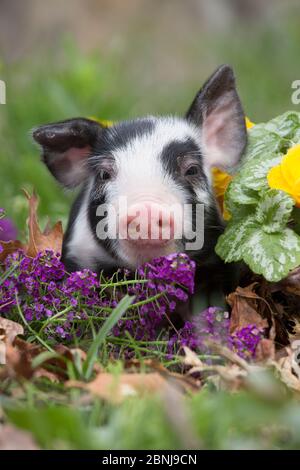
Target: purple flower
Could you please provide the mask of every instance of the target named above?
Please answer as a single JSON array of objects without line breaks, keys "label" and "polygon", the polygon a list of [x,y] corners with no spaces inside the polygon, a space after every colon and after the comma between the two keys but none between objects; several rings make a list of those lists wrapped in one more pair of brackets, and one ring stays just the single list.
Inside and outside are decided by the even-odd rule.
[{"label": "purple flower", "polygon": [[231,337],[231,346],[239,355],[245,359],[254,358],[255,356],[257,346],[260,341],[263,337],[264,333],[263,329],[259,328],[254,324],[250,324],[245,327],[235,332]]},{"label": "purple flower", "polygon": [[5,241],[16,240],[17,238],[17,229],[11,219],[7,218],[0,218],[0,241]]}]

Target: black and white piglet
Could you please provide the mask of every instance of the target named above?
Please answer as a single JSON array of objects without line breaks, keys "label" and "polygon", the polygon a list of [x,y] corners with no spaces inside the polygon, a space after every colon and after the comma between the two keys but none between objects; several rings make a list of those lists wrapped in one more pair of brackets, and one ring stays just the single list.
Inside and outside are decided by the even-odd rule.
[{"label": "black and white piglet", "polygon": [[[225,292],[231,288],[231,269],[223,264],[214,251],[218,236],[222,233],[224,226],[212,189],[211,168],[215,166],[229,171],[237,165],[245,149],[247,137],[243,110],[237,93],[233,71],[229,66],[223,65],[217,69],[200,90],[184,117],[146,117],[118,123],[109,128],[89,119],[77,118],[39,127],[34,130],[33,137],[41,146],[43,160],[56,179],[67,188],[81,187],[80,192],[72,208],[63,245],[63,261],[69,271],[85,268],[112,272],[119,267],[135,268],[144,261],[173,252],[186,251],[198,264],[200,281],[209,290],[221,286]],[[203,246],[187,250],[187,234],[183,232],[181,238],[175,237],[175,226],[181,216],[175,212],[165,215],[169,206],[193,208],[182,216],[191,233],[197,225],[195,218],[199,203],[204,207],[204,233]],[[102,237],[98,234],[99,221],[111,219],[118,215],[118,224],[128,236]],[[137,228],[143,223],[149,236],[130,236],[132,227]],[[120,198],[126,199],[127,210],[120,215],[118,205]],[[109,208],[105,214],[97,209],[104,204]],[[168,229],[169,237],[162,236],[162,229]],[[151,237],[152,229],[157,229],[158,236]],[[134,220],[137,213],[140,217],[137,225]]]}]

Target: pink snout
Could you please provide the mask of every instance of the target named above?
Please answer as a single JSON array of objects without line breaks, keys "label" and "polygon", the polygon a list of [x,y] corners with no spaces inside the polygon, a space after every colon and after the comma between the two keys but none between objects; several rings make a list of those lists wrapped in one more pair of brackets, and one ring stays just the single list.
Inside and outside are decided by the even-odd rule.
[{"label": "pink snout", "polygon": [[148,202],[137,203],[128,207],[127,213],[120,217],[120,234],[121,238],[126,239],[133,243],[140,245],[161,245],[174,238],[174,216],[168,208],[156,203]]}]

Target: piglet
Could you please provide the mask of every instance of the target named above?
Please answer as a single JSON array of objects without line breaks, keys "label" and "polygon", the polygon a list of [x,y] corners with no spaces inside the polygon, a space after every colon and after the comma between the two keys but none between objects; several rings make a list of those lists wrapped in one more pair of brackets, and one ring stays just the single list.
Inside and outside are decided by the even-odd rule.
[{"label": "piglet", "polygon": [[233,288],[233,270],[231,265],[225,265],[214,252],[217,239],[224,229],[224,223],[213,192],[211,170],[214,166],[229,171],[234,170],[243,155],[247,140],[244,114],[236,88],[233,70],[227,65],[222,65],[216,70],[199,91],[184,117],[168,116],[150,116],[117,123],[108,128],[95,121],[83,118],[76,118],[38,127],[33,132],[34,139],[41,147],[43,161],[56,179],[66,188],[80,187],[79,193],[72,207],[63,244],[62,260],[69,271],[85,268],[110,273],[121,267],[134,269],[143,262],[174,252],[185,252],[196,262],[199,279],[198,285],[208,292],[220,288],[226,293]]}]

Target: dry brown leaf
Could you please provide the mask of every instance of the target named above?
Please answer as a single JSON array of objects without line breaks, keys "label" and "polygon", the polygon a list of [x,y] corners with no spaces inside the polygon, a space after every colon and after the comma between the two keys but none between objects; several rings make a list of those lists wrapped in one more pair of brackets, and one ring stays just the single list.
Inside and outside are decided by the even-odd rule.
[{"label": "dry brown leaf", "polygon": [[0,450],[37,450],[39,449],[30,433],[26,432],[15,427],[9,424],[4,425],[0,426]]},{"label": "dry brown leaf", "polygon": [[270,339],[265,338],[261,339],[256,348],[255,355],[255,357],[257,362],[262,362],[271,361],[275,360],[275,347],[274,342]]},{"label": "dry brown leaf", "polygon": [[42,367],[40,367],[34,371],[34,378],[46,378],[50,381],[54,383],[57,382],[59,382],[59,377],[57,373],[54,373]]},{"label": "dry brown leaf", "polygon": [[65,384],[69,387],[74,387],[83,389],[108,401],[116,403],[120,403],[125,398],[131,396],[141,396],[156,393],[160,394],[164,392],[168,386],[172,386],[181,392],[198,390],[199,388],[196,381],[178,374],[162,374],[158,372],[150,373],[125,373],[118,376],[108,373],[99,373],[94,380],[88,383],[77,381],[70,381]]},{"label": "dry brown leaf", "polygon": [[119,403],[125,398],[131,396],[143,395],[146,393],[152,393],[157,392],[158,389],[162,390],[165,385],[165,381],[159,373],[141,374],[137,373],[129,374],[123,374],[119,376],[115,376],[109,373],[100,373],[92,382],[87,383],[76,381],[71,381],[67,382],[67,386],[72,387],[81,388],[110,402]]},{"label": "dry brown leaf", "polygon": [[7,378],[24,378],[28,379],[32,377],[33,373],[31,362],[32,359],[25,351],[21,351],[9,344],[6,348],[6,361],[5,366],[0,371],[0,380]]},{"label": "dry brown leaf", "polygon": [[221,345],[221,344],[214,341],[207,341],[206,343],[210,348],[210,349],[231,362],[236,364],[243,369],[247,371],[251,368],[251,366],[247,361],[242,358],[236,353],[225,346]]},{"label": "dry brown leaf", "polygon": [[183,348],[185,355],[183,359],[183,363],[188,366],[195,367],[202,367],[203,365],[202,361],[199,358],[196,353],[189,348],[185,346]]},{"label": "dry brown leaf", "polygon": [[[56,349],[58,356],[49,359],[45,359],[39,366],[33,369],[32,364],[33,359],[45,350],[42,346],[27,342],[17,337],[14,340],[14,344],[8,344],[6,347],[6,363],[0,372],[0,379],[3,379],[7,377],[18,379],[27,378],[25,379],[45,377],[52,381],[64,381],[68,379],[66,359],[73,362],[75,361],[75,356],[78,354],[82,361],[86,358],[86,354],[81,349],[70,349],[63,345],[58,345]],[[99,365],[98,367],[94,367],[95,372],[99,372],[101,370]]]},{"label": "dry brown leaf", "polygon": [[232,308],[230,326],[230,333],[232,334],[237,330],[246,326],[250,324],[255,324],[259,328],[267,328],[269,325],[267,319],[263,318],[258,311],[258,307],[257,302],[260,298],[253,290],[255,283],[244,288],[238,287],[235,292],[231,293],[227,298],[228,303]]},{"label": "dry brown leaf", "polygon": [[20,249],[25,249],[25,245],[23,245],[20,241],[16,240],[17,241],[9,241],[7,242],[1,241],[1,245],[3,249],[4,250],[0,252],[0,262],[3,262],[6,258],[9,255],[15,252]]},{"label": "dry brown leaf", "polygon": [[28,221],[29,237],[28,244],[26,250],[27,255],[31,257],[35,257],[39,251],[51,250],[56,253],[60,253],[62,248],[63,232],[62,226],[61,222],[57,222],[51,229],[48,224],[46,228],[43,233],[39,226],[37,215],[38,200],[36,193],[34,193],[30,196],[25,190],[24,192],[29,204],[29,216]]},{"label": "dry brown leaf", "polygon": [[41,230],[38,221],[37,213],[38,203],[38,198],[35,192],[31,195],[24,189],[23,191],[28,201],[29,206],[28,229],[29,233],[28,244],[23,244],[17,240],[16,241],[2,242],[1,243],[3,250],[0,254],[0,262],[3,262],[9,254],[11,254],[20,249],[24,250],[27,255],[34,258],[38,252],[42,252],[46,250],[51,250],[55,253],[61,253],[63,237],[63,232],[62,223],[59,221],[51,228],[48,222],[44,231]]},{"label": "dry brown leaf", "polygon": [[[290,347],[285,348],[287,354],[285,357],[281,357],[277,362],[274,362],[274,366],[278,371],[280,375],[281,379],[287,386],[289,388],[295,391],[300,392],[300,386],[299,365],[295,361],[295,353]],[[298,376],[297,374],[298,371]]]},{"label": "dry brown leaf", "polygon": [[6,345],[9,344],[13,344],[14,340],[17,335],[23,335],[24,331],[23,326],[18,323],[15,322],[5,318],[0,317],[0,338]]},{"label": "dry brown leaf", "polygon": [[124,368],[129,369],[134,369],[132,370],[143,368],[146,366],[147,368],[156,370],[161,372],[165,372],[169,373],[168,369],[165,368],[161,362],[160,362],[156,359],[145,359],[141,360],[134,358],[130,358],[132,359],[125,360],[124,363]]},{"label": "dry brown leaf", "polygon": [[275,284],[273,287],[274,290],[282,290],[292,294],[300,296],[300,266],[289,273],[289,275],[281,281]]}]

